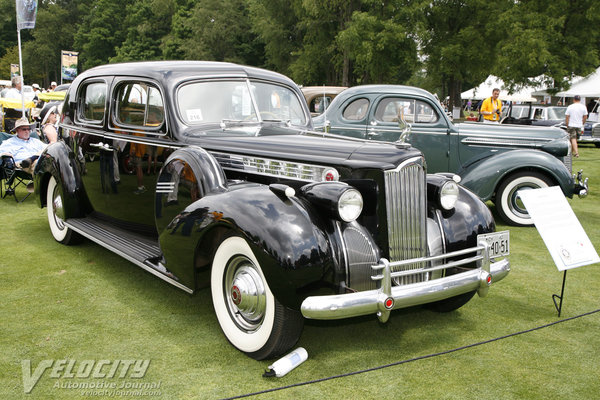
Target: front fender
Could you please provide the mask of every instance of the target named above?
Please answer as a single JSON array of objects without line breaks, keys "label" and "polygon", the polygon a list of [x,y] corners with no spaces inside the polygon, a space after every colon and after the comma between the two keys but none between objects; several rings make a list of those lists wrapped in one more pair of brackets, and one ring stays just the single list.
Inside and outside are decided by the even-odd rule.
[{"label": "front fender", "polygon": [[296,295],[297,290],[322,279],[326,271],[334,267],[325,229],[320,224],[318,217],[301,202],[294,198],[272,192],[267,185],[241,184],[231,186],[224,192],[207,195],[190,205],[174,219],[160,235],[160,243],[169,270],[173,271],[184,284],[193,287],[195,274],[190,267],[183,270],[181,266],[191,266],[201,260],[196,266],[200,269],[209,268],[214,252],[222,240],[230,234],[236,234],[246,239],[260,264],[272,292],[281,303],[291,308],[298,309],[302,299]]},{"label": "front fender", "polygon": [[462,179],[461,184],[475,193],[484,201],[492,199],[499,183],[508,175],[515,172],[525,170],[541,172],[554,180],[561,188],[565,196],[572,197],[574,184],[573,179],[565,165],[557,158],[545,152],[534,150],[515,150],[497,154],[487,158],[479,160],[458,171]]},{"label": "front fender", "polygon": [[39,158],[34,171],[34,185],[37,202],[40,207],[46,206],[46,193],[49,180],[52,175],[62,187],[65,217],[70,218],[83,216],[84,212],[85,198],[81,176],[77,161],[74,154],[64,142],[60,141],[47,146]]},{"label": "front fender", "polygon": [[463,187],[459,186],[459,195],[454,209],[447,211],[438,208],[433,211],[435,215],[430,215],[430,218],[434,218],[441,227],[443,234],[444,246],[445,252],[451,252],[477,246],[477,235],[494,232],[496,227],[494,219],[489,207],[477,197],[477,195],[468,190]]}]

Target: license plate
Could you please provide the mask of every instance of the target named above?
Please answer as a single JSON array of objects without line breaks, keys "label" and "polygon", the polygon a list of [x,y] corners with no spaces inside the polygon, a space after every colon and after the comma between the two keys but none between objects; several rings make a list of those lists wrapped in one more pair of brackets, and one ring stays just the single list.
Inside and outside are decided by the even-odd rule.
[{"label": "license plate", "polygon": [[478,243],[483,240],[487,242],[489,249],[490,258],[505,256],[509,255],[509,231],[502,231],[486,234],[478,235],[477,238]]}]

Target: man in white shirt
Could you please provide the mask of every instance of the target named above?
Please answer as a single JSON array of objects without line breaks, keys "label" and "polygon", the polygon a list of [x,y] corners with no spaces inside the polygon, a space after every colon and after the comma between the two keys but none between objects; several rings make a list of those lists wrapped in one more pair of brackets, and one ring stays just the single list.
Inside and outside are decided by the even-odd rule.
[{"label": "man in white shirt", "polygon": [[[4,97],[7,99],[19,100],[19,103],[22,99],[22,96],[21,92],[22,88],[22,82],[20,76],[15,76],[11,78],[11,88],[5,93]],[[5,128],[7,132],[12,131],[16,120],[22,116],[23,112],[21,107],[17,108],[5,108],[4,113],[5,111],[4,119],[5,117]]]},{"label": "man in white shirt", "polygon": [[579,95],[575,95],[572,104],[567,107],[565,120],[572,146],[572,152],[575,157],[578,157],[578,149],[577,140],[580,136],[588,115],[587,108],[581,103],[581,99]]}]

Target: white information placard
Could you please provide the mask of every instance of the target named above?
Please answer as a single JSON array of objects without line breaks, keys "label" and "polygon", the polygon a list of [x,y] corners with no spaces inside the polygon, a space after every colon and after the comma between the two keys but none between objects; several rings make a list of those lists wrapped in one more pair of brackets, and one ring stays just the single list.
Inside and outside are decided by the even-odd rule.
[{"label": "white information placard", "polygon": [[561,190],[558,186],[527,190],[522,190],[518,193],[551,255],[559,271],[563,271],[569,269],[600,262],[600,258]]}]

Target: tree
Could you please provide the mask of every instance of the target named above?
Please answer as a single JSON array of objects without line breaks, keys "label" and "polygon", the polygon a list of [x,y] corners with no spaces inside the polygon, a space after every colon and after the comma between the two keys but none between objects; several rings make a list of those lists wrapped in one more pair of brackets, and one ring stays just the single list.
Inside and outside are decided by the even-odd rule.
[{"label": "tree", "polygon": [[468,80],[480,82],[495,70],[496,58],[496,47],[500,38],[497,29],[491,25],[497,15],[509,6],[510,0],[500,0],[492,2],[484,0],[424,0],[420,5],[425,10],[419,32],[419,37],[427,74],[441,84],[443,98],[448,92],[451,107],[461,105],[460,95],[463,81]]},{"label": "tree", "polygon": [[597,68],[600,62],[599,55],[600,31],[586,28],[599,26],[600,20],[600,4],[594,0],[559,0],[548,2],[541,0],[531,0],[529,1],[518,1],[499,16],[495,26],[502,34],[498,42],[498,59],[496,73],[513,87],[530,83],[530,78],[540,76],[545,84],[558,90],[563,89],[568,85],[568,80],[575,75],[587,75]]},{"label": "tree", "polygon": [[127,17],[125,23],[127,30],[125,41],[116,49],[116,56],[109,58],[110,62],[118,62],[140,60],[152,60],[163,59],[163,52],[161,44],[162,38],[168,34],[171,28],[171,21],[176,8],[176,3],[172,0],[138,0],[128,6]]},{"label": "tree", "polygon": [[74,43],[75,50],[80,50],[80,62],[84,70],[108,62],[110,58],[116,56],[116,50],[124,41],[127,35],[129,27],[124,23],[120,22],[126,20],[128,7],[136,0],[93,0],[90,4],[85,7],[85,12],[75,38]]},{"label": "tree", "polygon": [[244,0],[200,0],[192,11],[190,16],[184,23],[185,27],[191,32],[191,38],[182,41],[181,47],[186,59],[198,59],[203,60],[226,61],[254,65],[262,65],[264,61],[263,56],[263,47],[251,29],[249,11]]},{"label": "tree", "polygon": [[415,39],[411,34],[415,25],[412,21],[413,9],[408,2],[403,1],[387,2],[374,1],[365,3],[369,4],[369,11],[355,11],[345,29],[339,32],[336,38],[336,45],[350,60],[353,66],[352,74],[355,78],[356,83],[402,83],[409,79],[418,65],[417,56],[417,48]]}]

